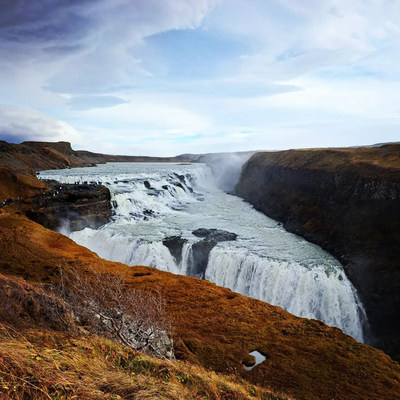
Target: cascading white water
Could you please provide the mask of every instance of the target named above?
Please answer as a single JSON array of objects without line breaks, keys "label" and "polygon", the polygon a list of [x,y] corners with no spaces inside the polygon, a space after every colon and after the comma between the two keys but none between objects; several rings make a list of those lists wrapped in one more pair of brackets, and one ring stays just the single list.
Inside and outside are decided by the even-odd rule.
[{"label": "cascading white water", "polygon": [[352,336],[360,339],[359,325],[353,322],[359,319],[359,306],[355,300],[356,294],[350,282],[344,278],[343,271],[338,266],[332,265],[329,269],[326,265],[315,265],[311,270],[295,261],[285,261],[259,257],[254,255],[218,248],[211,252],[206,275],[206,279],[246,295],[263,300],[271,304],[280,306],[293,314],[321,320],[332,326],[338,326]]},{"label": "cascading white water", "polygon": [[[44,171],[40,174],[43,179],[54,179],[66,183],[89,181],[100,182],[109,187],[112,196],[113,214],[111,222],[96,230],[88,229],[70,233],[70,237],[78,243],[87,247],[104,258],[132,265],[149,265],[159,269],[182,274],[193,274],[194,253],[193,245],[203,240],[192,233],[199,228],[213,228],[235,233],[237,239],[219,243],[210,251],[203,276],[216,284],[228,287],[235,291],[282,307],[295,315],[319,319],[330,325],[338,327],[358,340],[363,341],[363,324],[365,314],[354,288],[347,278],[340,263],[322,249],[283,229],[280,224],[253,209],[249,204],[216,188],[209,168],[202,164],[189,165],[146,163],[112,163],[95,167],[64,170]],[[171,252],[163,243],[164,239],[178,236],[182,241],[179,262],[172,256]]]}]

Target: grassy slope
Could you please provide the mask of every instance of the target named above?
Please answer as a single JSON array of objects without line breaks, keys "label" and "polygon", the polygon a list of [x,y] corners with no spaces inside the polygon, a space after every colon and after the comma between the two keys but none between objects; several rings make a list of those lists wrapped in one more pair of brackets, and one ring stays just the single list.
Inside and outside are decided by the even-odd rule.
[{"label": "grassy slope", "polygon": [[400,169],[400,144],[388,144],[378,147],[337,148],[323,149],[304,149],[273,152],[260,152],[253,156],[252,160],[259,165],[277,165],[282,167],[298,169],[307,168],[313,170],[340,171],[347,170],[356,171],[361,175],[373,178],[382,174],[380,167],[384,169],[386,174],[391,171],[396,172]]},{"label": "grassy slope", "polygon": [[21,399],[65,399],[75,398],[88,400],[101,399],[154,399],[158,398],[173,399],[260,399],[277,400],[287,398],[275,395],[269,390],[252,385],[234,376],[218,374],[185,362],[171,362],[150,357],[123,347],[112,341],[100,337],[71,335],[52,331],[28,329],[22,334],[9,326],[0,323],[0,398],[12,400]]},{"label": "grassy slope", "polygon": [[[187,277],[174,275],[146,267],[128,267],[122,264],[105,261],[61,235],[48,230],[15,213],[8,213],[6,208],[0,216],[0,272],[9,275],[18,275],[38,286],[57,279],[57,266],[67,264],[77,269],[90,271],[101,265],[109,271],[128,274],[128,283],[136,288],[149,288],[160,287],[166,298],[175,329],[176,354],[183,360],[224,373],[232,373],[253,383],[302,399],[396,399],[400,390],[400,367],[381,351],[359,343],[335,328],[330,328],[320,322],[295,317],[281,309],[256,300],[250,299],[205,281]],[[256,349],[267,355],[266,361],[249,372],[243,371],[242,364],[249,352]]]}]

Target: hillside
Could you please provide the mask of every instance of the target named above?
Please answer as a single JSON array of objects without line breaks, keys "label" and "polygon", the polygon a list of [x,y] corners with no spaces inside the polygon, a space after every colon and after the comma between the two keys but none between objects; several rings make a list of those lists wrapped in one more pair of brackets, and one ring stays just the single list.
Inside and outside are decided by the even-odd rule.
[{"label": "hillside", "polygon": [[396,358],[400,360],[400,265],[400,144],[388,144],[374,147],[354,148],[296,150],[255,154],[245,165],[235,192],[269,216],[282,222],[287,230],[296,233],[321,246],[339,259],[344,265],[348,276],[356,288],[366,309],[371,329],[370,342],[383,349]]},{"label": "hillside", "polygon": [[248,400],[257,398],[267,400],[286,400],[287,396],[275,394],[270,390],[253,385],[233,375],[219,374],[186,362],[172,362],[152,357],[122,346],[117,343],[98,336],[90,335],[81,336],[48,330],[26,329],[21,333],[12,326],[0,323],[0,398],[9,400],[26,399],[62,399],[73,398],[89,400],[118,399],[146,399],[163,398],[172,400],[191,399],[229,399]]},{"label": "hillside", "polygon": [[[322,322],[295,317],[282,309],[232,292],[204,280],[174,275],[144,266],[131,267],[101,259],[88,250],[77,245],[66,237],[35,223],[33,219],[52,229],[59,223],[59,218],[68,218],[72,209],[77,218],[70,220],[75,224],[87,216],[88,223],[96,224],[110,217],[109,192],[100,186],[65,186],[55,198],[51,193],[55,190],[36,179],[34,170],[45,168],[58,168],[119,160],[91,153],[73,151],[68,143],[27,143],[13,146],[1,141],[0,152],[1,178],[0,193],[14,198],[20,196],[26,198],[0,208],[0,346],[0,392],[7,398],[61,398],[74,395],[89,398],[150,398],[164,392],[165,398],[266,399],[396,399],[400,389],[400,366],[381,351],[357,342],[337,329],[326,326]],[[134,351],[81,325],[80,317],[62,316],[65,302],[54,290],[60,283],[60,269],[67,269],[93,280],[99,272],[126,277],[127,290],[161,291],[173,328],[176,362],[164,361]],[[249,372],[242,365],[253,361],[249,353],[256,349],[267,359]],[[389,164],[394,157],[390,151],[384,158]],[[316,168],[325,168],[324,161],[317,161]],[[225,161],[231,158],[224,155],[216,159]],[[364,161],[372,156],[365,153]]]},{"label": "hillside", "polygon": [[[3,208],[0,217],[0,272],[10,278],[14,276],[24,280],[24,284],[45,290],[59,280],[59,267],[65,265],[89,275],[100,268],[114,274],[126,274],[129,287],[151,290],[159,287],[165,297],[168,311],[174,327],[175,354],[180,359],[225,374],[232,374],[253,384],[300,399],[395,399],[400,391],[400,366],[380,351],[357,342],[337,329],[328,327],[321,322],[294,317],[280,308],[237,294],[206,281],[171,274],[147,267],[129,267],[100,259],[93,253],[59,234],[44,228],[19,214],[15,206]],[[249,351],[257,350],[266,356],[266,360],[249,372],[244,371],[242,363],[247,360]],[[77,338],[91,348],[97,340],[84,335]],[[36,332],[33,337],[45,335],[43,324],[50,323],[46,322],[36,323]],[[3,346],[10,352],[18,351],[4,341]],[[69,348],[56,347],[65,354]],[[41,367],[42,355],[36,364]],[[213,398],[242,398],[237,396],[224,397]],[[29,368],[35,368],[33,360]],[[4,351],[1,358],[6,359]]]}]

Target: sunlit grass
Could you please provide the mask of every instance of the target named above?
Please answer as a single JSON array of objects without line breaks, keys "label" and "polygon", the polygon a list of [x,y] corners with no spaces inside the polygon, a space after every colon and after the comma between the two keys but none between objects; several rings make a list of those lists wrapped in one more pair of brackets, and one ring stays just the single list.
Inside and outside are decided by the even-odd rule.
[{"label": "sunlit grass", "polygon": [[29,330],[21,334],[9,326],[0,324],[0,399],[23,399],[154,399],[158,398],[177,399],[283,399],[267,390],[250,384],[234,376],[218,374],[185,362],[173,362],[148,356],[124,347],[112,341],[96,336],[81,336],[45,331]]}]

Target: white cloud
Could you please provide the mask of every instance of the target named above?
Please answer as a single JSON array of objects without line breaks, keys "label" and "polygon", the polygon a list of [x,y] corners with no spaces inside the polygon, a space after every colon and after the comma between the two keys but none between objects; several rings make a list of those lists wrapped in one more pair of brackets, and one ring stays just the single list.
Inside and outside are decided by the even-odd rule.
[{"label": "white cloud", "polygon": [[[0,58],[0,103],[19,105],[0,110],[1,132],[9,131],[17,137],[69,140],[82,148],[118,153],[175,154],[179,152],[250,149],[321,145],[392,140],[398,125],[400,74],[400,2],[388,0],[303,0],[195,0],[108,0],[72,2],[64,0],[53,0],[53,6],[48,6],[43,18],[18,18],[10,29],[10,17],[3,30],[0,17],[0,51],[5,55]],[[13,41],[11,35],[20,35],[23,40]]]},{"label": "white cloud", "polygon": [[271,98],[265,98],[257,103],[265,107],[287,109],[314,110],[315,112],[322,111],[328,112],[333,115],[352,116],[364,119],[375,118],[400,118],[400,111],[398,106],[400,103],[400,81],[395,83],[391,82],[383,82],[372,78],[359,80],[337,79],[330,81],[316,78],[304,77],[291,81],[292,84],[303,89],[299,91],[279,94]]},{"label": "white cloud", "polygon": [[19,140],[22,138],[25,140],[55,141],[70,141],[74,142],[79,140],[79,133],[71,126],[63,121],[57,120],[49,116],[35,110],[20,107],[4,105],[0,105],[0,138],[5,138]]},{"label": "white cloud", "polygon": [[94,6],[90,11],[94,16],[93,30],[86,38],[86,50],[68,59],[63,67],[49,79],[48,86],[49,90],[56,91],[83,93],[90,91],[103,91],[108,92],[112,87],[135,83],[139,77],[148,75],[147,71],[142,68],[140,57],[136,57],[137,49],[144,45],[145,38],[163,32],[182,29],[195,29],[200,25],[206,15],[219,0],[197,0],[193,2],[189,0],[165,0],[161,2],[157,0],[143,0],[133,2],[129,0],[119,0],[121,1]]},{"label": "white cloud", "polygon": [[[200,132],[205,133],[212,128],[211,123],[208,118],[201,114],[193,112],[186,108],[157,98],[157,96],[137,96],[130,99],[129,103],[123,104],[112,108],[100,110],[96,109],[85,112],[82,116],[81,123],[77,120],[77,127],[86,125],[88,121],[95,121],[92,125],[103,126],[111,126],[113,131],[113,137],[118,131],[127,133],[132,132],[140,132],[137,139],[145,138],[159,138],[166,135],[172,138],[179,138],[189,136]],[[127,139],[133,140],[133,134],[128,134]]]}]

